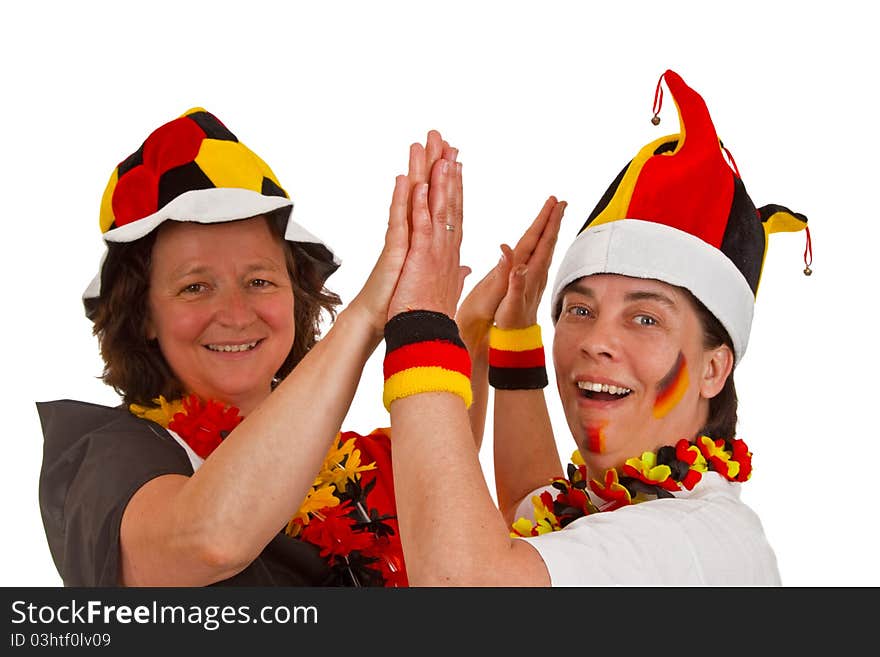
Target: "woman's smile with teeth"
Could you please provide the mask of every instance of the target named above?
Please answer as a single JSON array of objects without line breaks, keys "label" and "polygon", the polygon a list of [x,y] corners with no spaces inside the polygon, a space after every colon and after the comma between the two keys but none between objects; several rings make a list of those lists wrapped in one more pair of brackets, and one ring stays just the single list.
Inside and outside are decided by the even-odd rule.
[{"label": "woman's smile with teeth", "polygon": [[230,352],[237,352],[248,351],[256,347],[260,340],[252,342],[233,345],[209,344],[205,346],[211,351]]},{"label": "woman's smile with teeth", "polygon": [[578,388],[587,392],[602,392],[617,395],[625,395],[630,393],[631,389],[624,387],[608,384],[599,383],[587,381],[578,381],[577,384]]}]

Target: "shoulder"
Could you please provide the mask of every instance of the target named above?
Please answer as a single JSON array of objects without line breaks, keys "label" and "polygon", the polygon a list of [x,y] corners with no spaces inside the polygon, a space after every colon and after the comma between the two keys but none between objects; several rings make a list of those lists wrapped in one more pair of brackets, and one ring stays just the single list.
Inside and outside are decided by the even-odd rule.
[{"label": "shoulder", "polygon": [[160,425],[133,416],[123,407],[114,408],[73,400],[57,400],[36,403],[44,435],[43,458],[39,479],[39,505],[51,553],[66,582],[115,582],[118,526],[124,508],[135,491],[148,481],[163,474],[191,475],[193,471],[186,453]]},{"label": "shoulder", "polygon": [[145,481],[151,477],[166,473],[192,474],[192,468],[185,452],[160,425],[134,416],[122,407],[110,407],[73,400],[59,400],[37,404],[44,436],[43,458],[40,479],[40,500],[56,508],[74,482],[91,484],[93,480],[103,488],[125,485],[134,480]]},{"label": "shoulder", "polygon": [[44,436],[44,465],[67,454],[68,461],[77,453],[81,456],[108,447],[118,451],[142,449],[159,454],[166,454],[173,459],[176,454],[184,464],[188,462],[185,453],[162,427],[152,422],[135,417],[122,406],[110,407],[81,401],[66,399],[36,403]]}]

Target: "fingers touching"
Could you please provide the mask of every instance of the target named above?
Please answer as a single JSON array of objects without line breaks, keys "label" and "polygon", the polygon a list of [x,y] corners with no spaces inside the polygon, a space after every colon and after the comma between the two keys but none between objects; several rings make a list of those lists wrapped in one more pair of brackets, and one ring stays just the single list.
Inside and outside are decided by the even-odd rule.
[{"label": "fingers touching", "polygon": [[525,263],[527,267],[542,269],[545,275],[549,267],[558,237],[561,221],[568,203],[564,202],[556,202],[547,215],[537,242]]},{"label": "fingers touching", "polygon": [[550,196],[545,202],[541,210],[535,219],[519,240],[514,250],[515,254],[515,260],[517,264],[528,264],[533,254],[540,245],[542,255],[549,245],[551,253],[555,242],[562,216],[567,203],[558,201],[555,196]]},{"label": "fingers touching", "polygon": [[429,182],[434,167],[438,160],[444,159],[450,162],[456,162],[458,154],[458,149],[452,147],[443,139],[438,131],[432,130],[428,132],[425,145],[418,143],[413,143],[410,147],[409,167],[408,176],[412,185]]},{"label": "fingers touching", "polygon": [[513,250],[505,252],[512,261],[507,281],[507,291],[495,315],[495,323],[503,328],[523,328],[537,322],[537,310],[547,282],[549,268],[566,204],[551,196],[547,200],[538,215],[522,236]]}]

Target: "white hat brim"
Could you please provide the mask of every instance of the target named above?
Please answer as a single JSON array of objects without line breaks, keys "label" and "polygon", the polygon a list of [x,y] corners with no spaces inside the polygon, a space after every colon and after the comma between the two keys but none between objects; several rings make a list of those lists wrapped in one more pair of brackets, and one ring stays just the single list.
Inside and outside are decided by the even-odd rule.
[{"label": "white hat brim", "polygon": [[589,228],[578,235],[564,256],[554,281],[551,309],[554,313],[564,288],[582,277],[605,273],[653,279],[687,289],[707,307],[727,330],[733,343],[737,363],[746,351],[754,310],[755,296],[745,278],[733,262],[718,249],[691,234],[663,224],[635,219],[622,219]]},{"label": "white hat brim", "polygon": [[[235,221],[269,213],[286,207],[290,209],[285,228],[284,237],[287,241],[302,243],[313,243],[324,247],[332,259],[332,264],[328,268],[331,272],[342,263],[329,246],[292,219],[293,202],[289,198],[278,196],[268,196],[251,190],[236,188],[210,188],[188,191],[175,198],[153,214],[125,225],[107,231],[103,236],[105,242],[121,243],[134,241],[147,235],[167,220],[209,224]],[[83,294],[83,300],[100,296],[101,271],[107,254],[106,249],[100,260],[97,274],[90,283]]]}]

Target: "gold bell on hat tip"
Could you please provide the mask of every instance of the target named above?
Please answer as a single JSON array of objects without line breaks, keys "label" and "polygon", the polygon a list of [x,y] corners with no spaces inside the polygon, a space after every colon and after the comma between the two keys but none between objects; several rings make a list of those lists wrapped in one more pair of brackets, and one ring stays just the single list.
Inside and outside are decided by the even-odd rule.
[{"label": "gold bell on hat tip", "polygon": [[810,266],[812,262],[812,252],[810,231],[808,226],[805,226],[806,245],[804,255],[804,259],[805,267],[803,271],[805,276],[809,276],[812,274],[812,270]]}]

